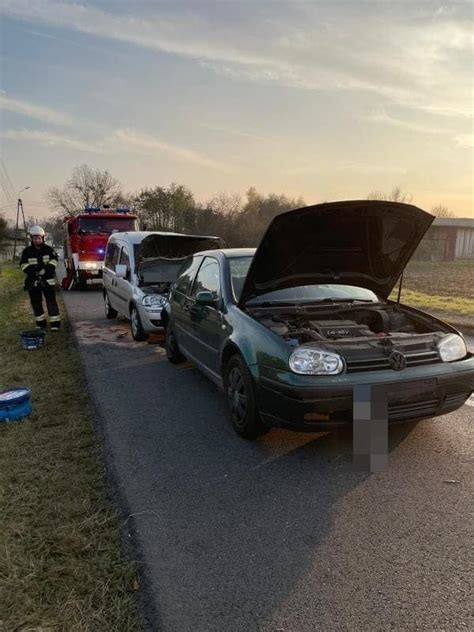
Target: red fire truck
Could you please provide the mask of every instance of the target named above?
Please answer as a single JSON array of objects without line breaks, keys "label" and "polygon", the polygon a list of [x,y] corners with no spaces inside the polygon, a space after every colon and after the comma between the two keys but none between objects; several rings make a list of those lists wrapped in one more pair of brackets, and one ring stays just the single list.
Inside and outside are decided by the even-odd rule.
[{"label": "red fire truck", "polygon": [[129,209],[123,208],[86,208],[77,215],[66,217],[64,221],[65,230],[64,241],[64,258],[66,269],[66,275],[62,282],[63,289],[85,289],[88,280],[102,278],[102,270],[106,246],[109,236],[114,232],[133,231],[137,229],[137,217],[131,213]]}]

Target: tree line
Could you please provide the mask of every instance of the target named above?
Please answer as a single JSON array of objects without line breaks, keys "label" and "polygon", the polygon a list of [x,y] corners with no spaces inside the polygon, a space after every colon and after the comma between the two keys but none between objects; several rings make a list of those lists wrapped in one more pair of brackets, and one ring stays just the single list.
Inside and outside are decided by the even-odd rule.
[{"label": "tree line", "polygon": [[[147,187],[136,193],[125,193],[120,183],[109,172],[96,169],[84,164],[74,168],[70,177],[62,187],[51,187],[46,196],[54,214],[42,221],[45,229],[56,245],[62,242],[64,216],[76,214],[86,207],[129,207],[138,215],[141,229],[146,230],[166,231],[212,235],[217,235],[223,238],[229,247],[256,246],[269,223],[277,214],[306,205],[303,199],[272,193],[265,195],[250,187],[243,198],[239,195],[222,193],[216,195],[205,203],[198,202],[190,189],[184,185],[173,183],[167,186]],[[410,203],[413,198],[396,186],[388,193],[374,191],[368,194],[367,199],[389,200]],[[445,207],[439,204],[430,211],[437,216],[450,217],[455,215]],[[0,236],[6,232],[6,224],[0,217]]]}]

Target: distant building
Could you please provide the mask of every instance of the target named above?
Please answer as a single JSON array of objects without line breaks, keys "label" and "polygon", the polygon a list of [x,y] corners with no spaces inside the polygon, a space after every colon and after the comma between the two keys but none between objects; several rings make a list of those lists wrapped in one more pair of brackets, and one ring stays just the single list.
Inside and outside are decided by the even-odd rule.
[{"label": "distant building", "polygon": [[420,244],[414,256],[415,260],[434,261],[452,261],[462,259],[474,259],[474,219],[466,218],[436,218]]}]

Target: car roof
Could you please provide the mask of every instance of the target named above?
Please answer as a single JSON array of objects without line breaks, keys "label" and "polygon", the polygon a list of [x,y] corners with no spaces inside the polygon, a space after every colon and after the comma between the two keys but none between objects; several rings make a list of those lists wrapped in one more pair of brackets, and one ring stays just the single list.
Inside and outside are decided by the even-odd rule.
[{"label": "car roof", "polygon": [[192,256],[201,255],[214,255],[219,254],[224,257],[227,258],[246,257],[253,256],[257,248],[226,248],[224,249],[218,249],[202,251],[196,253]]}]

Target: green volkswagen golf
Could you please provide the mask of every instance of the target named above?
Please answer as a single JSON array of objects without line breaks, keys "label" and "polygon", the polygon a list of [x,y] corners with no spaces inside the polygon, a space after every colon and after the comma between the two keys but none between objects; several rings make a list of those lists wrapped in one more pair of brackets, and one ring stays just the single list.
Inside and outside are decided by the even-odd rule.
[{"label": "green volkswagen golf", "polygon": [[257,249],[223,249],[197,253],[185,261],[172,290],[164,315],[167,358],[174,364],[187,358],[225,391],[234,428],[240,436],[253,440],[275,425],[297,430],[325,430],[352,423],[353,391],[355,385],[382,385],[386,387],[389,423],[437,416],[457,410],[467,400],[474,388],[474,357],[468,352],[462,335],[453,327],[425,313],[387,298],[434,217],[413,205],[368,200],[336,202],[306,207],[278,215],[271,223]]}]

